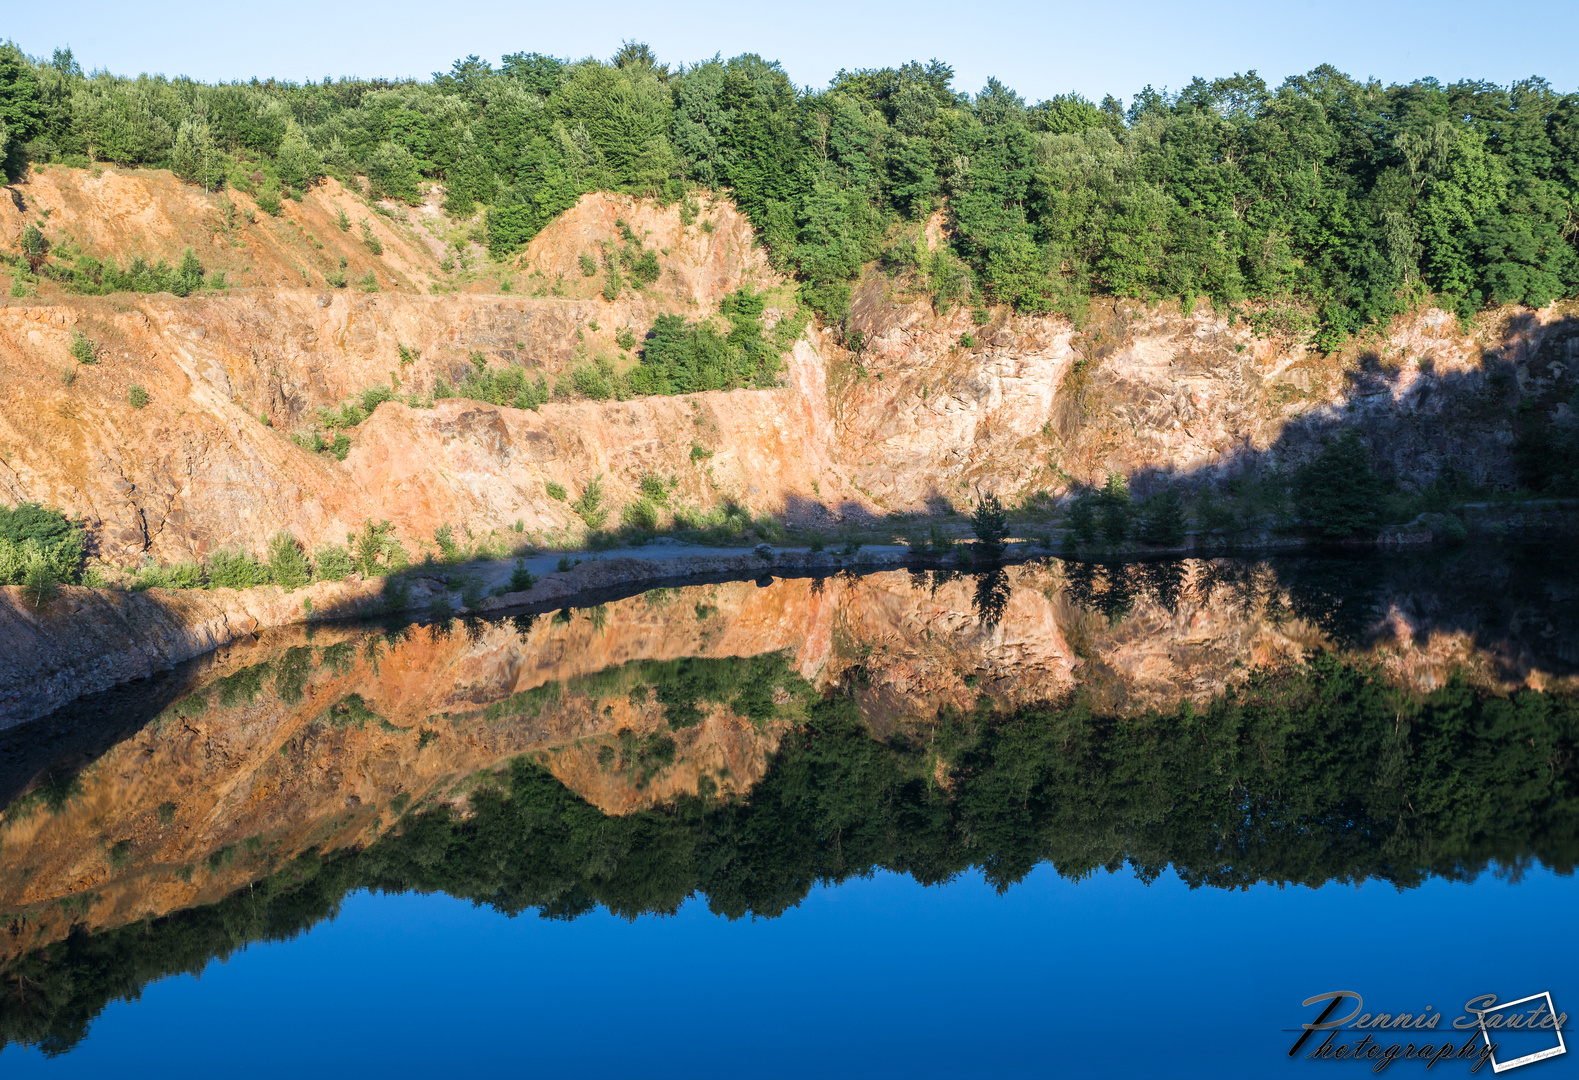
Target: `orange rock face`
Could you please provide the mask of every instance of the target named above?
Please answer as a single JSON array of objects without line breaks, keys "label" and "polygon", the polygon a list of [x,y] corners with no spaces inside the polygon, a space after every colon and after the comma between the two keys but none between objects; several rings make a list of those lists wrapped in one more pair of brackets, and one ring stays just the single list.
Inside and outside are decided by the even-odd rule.
[{"label": "orange rock face", "polygon": [[[60,265],[80,253],[126,265],[135,255],[176,263],[188,247],[230,287],[180,299],[167,295],[73,296],[46,282],[0,309],[0,498],[50,503],[90,523],[99,557],[116,564],[195,557],[226,545],[260,551],[270,533],[288,527],[307,545],[340,540],[366,518],[387,519],[418,549],[444,524],[481,535],[522,524],[540,536],[577,536],[581,522],[543,490],[549,480],[576,492],[601,475],[616,516],[647,472],[675,478],[677,502],[706,510],[728,500],[800,521],[932,507],[989,489],[1013,499],[1122,471],[1143,488],[1155,476],[1227,475],[1258,457],[1295,458],[1336,423],[1359,424],[1400,478],[1424,482],[1459,455],[1492,481],[1510,474],[1510,417],[1484,411],[1486,355],[1512,365],[1523,388],[1557,379],[1544,354],[1574,338],[1574,320],[1558,310],[1500,315],[1469,334],[1443,312],[1421,311],[1343,355],[1329,358],[1210,312],[1099,305],[1078,331],[1066,318],[936,310],[919,283],[872,272],[857,287],[846,332],[809,329],[786,357],[781,388],[619,402],[553,401],[532,412],[455,399],[419,409],[387,401],[356,429],[345,461],[303,449],[288,438],[330,408],[376,386],[421,395],[465,377],[475,360],[554,378],[600,357],[620,369],[637,361],[616,342],[626,330],[639,338],[659,313],[709,318],[724,295],[745,285],[766,292],[773,320],[794,301],[730,203],[705,197],[698,222],[682,226],[679,208],[594,193],[556,220],[505,270],[489,270],[477,245],[454,241],[438,206],[375,207],[330,180],[270,218],[239,193],[205,194],[160,172],[44,168],[16,187],[26,209],[0,200],[0,234],[14,243],[25,223],[42,219]],[[659,257],[659,280],[604,301],[601,272],[583,274],[628,237]],[[76,365],[68,350],[77,333],[101,346],[97,365]],[[353,282],[373,273],[378,293],[330,285],[340,272]],[[150,395],[144,409],[127,403],[133,383]]]}]

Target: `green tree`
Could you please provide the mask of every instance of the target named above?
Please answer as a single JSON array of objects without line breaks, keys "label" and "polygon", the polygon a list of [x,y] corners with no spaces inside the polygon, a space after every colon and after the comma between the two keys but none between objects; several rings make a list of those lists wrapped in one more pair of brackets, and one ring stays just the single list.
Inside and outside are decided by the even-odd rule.
[{"label": "green tree", "polygon": [[1110,473],[1104,486],[1097,495],[1098,509],[1102,534],[1111,545],[1121,543],[1129,533],[1133,511],[1133,505],[1124,478],[1116,473]]},{"label": "green tree", "polygon": [[1007,517],[1001,502],[994,493],[985,493],[979,500],[971,516],[971,527],[977,539],[977,549],[988,558],[996,558],[1004,552],[1007,533]]},{"label": "green tree", "polygon": [[1339,539],[1373,531],[1380,520],[1379,502],[1387,487],[1374,468],[1372,452],[1353,430],[1346,430],[1339,438],[1329,441],[1317,455],[1303,463],[1295,471],[1293,485],[1295,507],[1303,526],[1309,531],[1326,538]]},{"label": "green tree", "polygon": [[1184,541],[1186,534],[1186,522],[1182,499],[1176,487],[1169,486],[1145,501],[1141,509],[1139,529],[1139,538],[1145,543],[1162,546],[1177,546]]}]

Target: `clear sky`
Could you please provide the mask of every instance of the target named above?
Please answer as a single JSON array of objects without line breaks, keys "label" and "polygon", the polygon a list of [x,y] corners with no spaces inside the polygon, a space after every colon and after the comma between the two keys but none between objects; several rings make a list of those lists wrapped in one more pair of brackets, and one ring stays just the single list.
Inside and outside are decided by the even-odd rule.
[{"label": "clear sky", "polygon": [[1504,83],[1538,73],[1564,92],[1579,89],[1579,2],[1539,0],[1508,8],[1463,0],[1288,0],[1277,2],[1142,0],[1122,5],[1058,2],[881,3],[821,0],[776,5],[698,0],[664,3],[505,3],[498,0],[381,3],[160,5],[80,0],[71,4],[11,4],[0,31],[35,56],[69,44],[86,69],[190,75],[207,81],[273,76],[297,80],[333,76],[422,77],[471,52],[496,62],[503,52],[534,51],[569,57],[610,56],[624,38],[647,41],[671,64],[752,51],[781,61],[797,85],[822,86],[840,67],[874,67],[936,57],[956,68],[956,87],[973,92],[995,75],[1032,101],[1073,90],[1097,100],[1108,92],[1126,99],[1146,84],[1178,88],[1195,75],[1211,77],[1254,68],[1270,83],[1327,62],[1354,76],[1394,82],[1430,75],[1448,81],[1468,77]]}]

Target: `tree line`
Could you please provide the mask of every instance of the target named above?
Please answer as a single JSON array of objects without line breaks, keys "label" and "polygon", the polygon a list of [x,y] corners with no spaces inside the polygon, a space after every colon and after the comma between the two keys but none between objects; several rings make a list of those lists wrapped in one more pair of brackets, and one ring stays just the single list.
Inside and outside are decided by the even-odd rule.
[{"label": "tree line", "polygon": [[[1579,196],[1579,98],[1535,77],[1504,86],[1473,80],[1359,81],[1325,65],[1271,87],[1253,71],[1095,103],[1071,93],[1031,104],[995,79],[973,95],[954,88],[952,68],[938,61],[840,72],[825,89],[796,87],[779,64],[754,54],[672,67],[631,42],[607,62],[513,52],[494,64],[472,55],[426,81],[355,79],[204,84],[188,79],[84,72],[68,49],[34,60],[10,43],[0,48],[0,154],[13,180],[30,161],[165,166],[193,183],[296,195],[323,175],[363,176],[376,196],[415,201],[423,179],[442,182],[450,212],[468,216],[485,207],[488,243],[497,255],[516,250],[585,192],[603,189],[678,201],[691,188],[727,189],[750,218],[777,265],[798,277],[804,299],[830,322],[846,315],[851,279],[873,258],[915,274],[940,302],[1006,303],[1024,312],[1078,311],[1091,294],[1211,302],[1330,344],[1432,292],[1467,316],[1482,305],[1516,301],[1538,306],[1579,291],[1575,204]],[[952,228],[948,249],[928,251],[916,226],[942,207]]]}]

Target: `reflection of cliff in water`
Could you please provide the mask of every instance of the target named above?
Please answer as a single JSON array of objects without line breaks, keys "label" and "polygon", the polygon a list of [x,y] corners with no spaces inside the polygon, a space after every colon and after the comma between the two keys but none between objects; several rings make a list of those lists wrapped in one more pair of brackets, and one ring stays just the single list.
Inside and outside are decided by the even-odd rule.
[{"label": "reflection of cliff in water", "polygon": [[[0,953],[9,1018],[32,981],[163,933],[163,972],[196,965],[244,940],[292,932],[329,912],[348,888],[434,888],[512,909],[572,914],[600,903],[621,911],[669,910],[694,891],[725,914],[781,912],[815,882],[887,866],[935,882],[975,864],[1006,884],[1046,859],[1070,875],[1130,864],[1151,875],[1171,863],[1194,882],[1221,885],[1472,874],[1489,863],[1573,865],[1570,696],[1515,688],[1572,688],[1578,637],[1572,576],[1534,551],[1365,560],[1185,561],[1100,566],[1052,561],[972,574],[938,570],[686,587],[540,617],[281,633],[1,735],[0,905],[10,932]],[[1334,660],[1283,665],[1321,647],[1379,662],[1373,678]],[[251,883],[245,930],[227,897]]]}]

